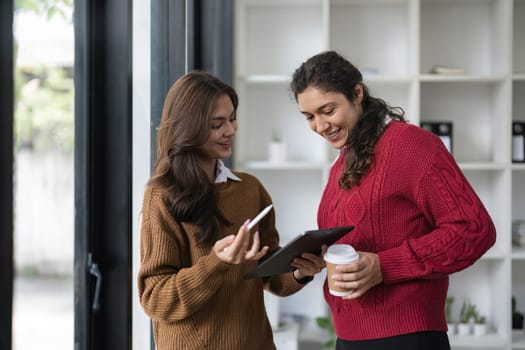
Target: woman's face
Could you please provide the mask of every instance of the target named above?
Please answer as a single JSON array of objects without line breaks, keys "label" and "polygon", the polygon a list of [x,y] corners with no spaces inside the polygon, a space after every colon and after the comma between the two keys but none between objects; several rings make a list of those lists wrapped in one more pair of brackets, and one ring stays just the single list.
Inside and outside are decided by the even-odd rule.
[{"label": "woman's face", "polygon": [[312,86],[307,87],[297,98],[300,110],[305,117],[311,129],[323,137],[333,148],[338,149],[342,148],[346,144],[348,139],[362,112],[361,102],[362,100],[362,89],[361,85],[357,85],[356,90],[356,97],[352,102],[348,100],[344,94],[336,92],[324,92]]},{"label": "woman's face", "polygon": [[232,142],[238,126],[237,124],[236,113],[229,95],[224,94],[217,99],[213,112],[210,118],[210,123],[211,133],[206,143],[201,148],[201,153],[204,160],[216,160],[230,157],[232,152]]}]

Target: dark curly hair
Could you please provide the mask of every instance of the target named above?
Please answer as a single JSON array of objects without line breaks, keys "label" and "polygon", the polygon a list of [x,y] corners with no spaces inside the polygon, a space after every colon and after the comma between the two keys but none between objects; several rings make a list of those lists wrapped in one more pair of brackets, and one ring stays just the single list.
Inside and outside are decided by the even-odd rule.
[{"label": "dark curly hair", "polygon": [[363,83],[362,74],[355,66],[335,51],[326,51],[313,56],[299,66],[294,72],[290,86],[296,102],[300,93],[310,86],[314,87],[324,92],[331,92],[342,93],[351,103],[356,98],[355,89],[357,85],[361,85],[363,90],[362,108],[363,112],[347,141],[348,151],[345,158],[345,167],[339,179],[339,186],[343,189],[348,189],[357,184],[370,168],[374,153],[374,147],[385,127],[384,119],[387,115],[393,119],[406,122],[403,109],[399,107],[391,107],[383,100],[370,95],[367,86]]},{"label": "dark curly hair", "polygon": [[209,73],[198,71],[194,71],[184,75],[175,82],[169,90],[165,99],[160,124],[157,133],[157,159],[149,184],[163,191],[165,200],[174,218],[180,221],[193,223],[199,228],[195,235],[198,243],[204,246],[211,246],[215,241],[218,235],[218,221],[229,224],[217,207],[215,188],[199,163],[200,147],[205,144],[211,134],[210,119],[217,100],[223,95],[227,95],[231,100],[236,111],[238,104],[238,96],[233,88]]}]

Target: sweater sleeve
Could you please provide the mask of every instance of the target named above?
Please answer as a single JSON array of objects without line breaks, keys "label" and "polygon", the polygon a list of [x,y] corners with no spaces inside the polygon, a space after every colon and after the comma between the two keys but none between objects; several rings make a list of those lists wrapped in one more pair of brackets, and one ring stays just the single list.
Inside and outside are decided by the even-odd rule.
[{"label": "sweater sleeve", "polygon": [[415,201],[433,229],[429,232],[424,234],[419,233],[409,234],[409,238],[399,246],[378,253],[385,283],[394,283],[416,278],[440,278],[461,270],[471,265],[478,259],[494,244],[496,237],[496,232],[493,222],[484,206],[466,179],[453,158],[447,150],[439,144],[437,151],[426,172],[418,181]]},{"label": "sweater sleeve", "polygon": [[187,318],[200,309],[213,297],[223,281],[223,275],[227,270],[229,265],[219,260],[213,252],[200,258],[191,267],[183,266],[184,240],[179,232],[171,232],[168,227],[173,228],[173,225],[165,225],[158,221],[171,220],[171,218],[161,217],[167,213],[160,203],[160,199],[151,195],[151,191],[148,190],[145,197],[141,227],[141,264],[138,275],[138,288],[141,305],[148,316],[154,320],[176,321]]}]

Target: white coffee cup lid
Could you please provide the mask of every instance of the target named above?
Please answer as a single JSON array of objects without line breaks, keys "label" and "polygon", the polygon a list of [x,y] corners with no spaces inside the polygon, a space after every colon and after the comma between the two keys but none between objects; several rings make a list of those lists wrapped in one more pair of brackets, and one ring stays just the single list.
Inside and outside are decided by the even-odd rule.
[{"label": "white coffee cup lid", "polygon": [[328,247],[324,257],[325,261],[335,264],[343,264],[352,263],[358,260],[359,258],[358,254],[352,246],[347,244],[338,244]]}]

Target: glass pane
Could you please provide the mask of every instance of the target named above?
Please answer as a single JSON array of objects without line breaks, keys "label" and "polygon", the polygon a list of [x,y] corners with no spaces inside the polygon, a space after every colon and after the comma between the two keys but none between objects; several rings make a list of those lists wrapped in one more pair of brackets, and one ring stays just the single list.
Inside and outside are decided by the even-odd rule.
[{"label": "glass pane", "polygon": [[73,0],[15,0],[14,40],[15,44],[15,168],[14,172],[15,194],[15,237],[15,272],[13,326],[13,349],[74,349],[74,299],[73,276],[74,238],[74,87],[73,79],[74,33],[72,20]]}]

